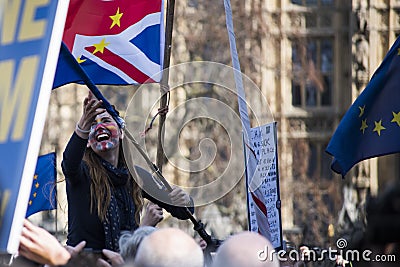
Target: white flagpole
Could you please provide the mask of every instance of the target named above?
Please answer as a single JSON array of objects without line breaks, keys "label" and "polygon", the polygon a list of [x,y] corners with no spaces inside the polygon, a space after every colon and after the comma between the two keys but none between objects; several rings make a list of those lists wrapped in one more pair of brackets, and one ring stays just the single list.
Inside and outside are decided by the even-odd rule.
[{"label": "white flagpole", "polygon": [[238,97],[239,112],[241,120],[244,138],[246,161],[247,189],[250,189],[251,195],[254,201],[258,228],[259,233],[270,240],[270,234],[268,221],[266,212],[266,208],[264,202],[264,198],[261,191],[259,189],[260,184],[256,181],[254,179],[257,168],[257,160],[251,148],[250,136],[251,138],[250,129],[251,129],[243,83],[239,60],[236,46],[231,7],[230,0],[224,0],[224,4],[226,16],[226,24],[228,32],[232,62],[234,72],[234,76]]}]

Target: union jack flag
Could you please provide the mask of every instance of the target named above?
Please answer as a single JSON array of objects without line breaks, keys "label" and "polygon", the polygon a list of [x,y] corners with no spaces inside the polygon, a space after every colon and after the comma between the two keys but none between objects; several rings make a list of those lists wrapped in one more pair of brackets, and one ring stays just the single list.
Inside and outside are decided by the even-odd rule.
[{"label": "union jack flag", "polygon": [[[160,82],[161,76],[164,41],[163,12],[163,0],[77,0],[71,0],[66,21],[63,40],[75,58],[95,84],[139,84],[149,82]],[[67,80],[64,84],[71,82]]]}]

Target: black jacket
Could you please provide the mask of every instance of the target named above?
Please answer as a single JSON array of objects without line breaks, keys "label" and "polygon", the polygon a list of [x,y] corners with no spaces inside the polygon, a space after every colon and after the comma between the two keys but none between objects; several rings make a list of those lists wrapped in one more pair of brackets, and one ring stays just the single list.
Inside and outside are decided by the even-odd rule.
[{"label": "black jacket", "polygon": [[[105,238],[103,225],[98,216],[97,211],[91,212],[90,207],[90,176],[88,168],[83,160],[82,161],[88,140],[80,138],[75,132],[71,138],[63,154],[62,169],[66,179],[66,186],[68,205],[68,228],[67,245],[76,246],[80,241],[86,240],[86,248],[101,249],[105,248]],[[185,210],[185,208],[172,206],[159,201],[148,195],[146,192],[142,191],[143,197],[148,199],[166,210],[178,219],[188,219],[189,215]],[[125,229],[121,227],[124,230],[135,230],[133,229]],[[192,214],[194,209],[190,208]],[[123,213],[119,215],[123,218]],[[135,224],[135,228],[139,227]],[[121,212],[124,213],[123,208]]]}]

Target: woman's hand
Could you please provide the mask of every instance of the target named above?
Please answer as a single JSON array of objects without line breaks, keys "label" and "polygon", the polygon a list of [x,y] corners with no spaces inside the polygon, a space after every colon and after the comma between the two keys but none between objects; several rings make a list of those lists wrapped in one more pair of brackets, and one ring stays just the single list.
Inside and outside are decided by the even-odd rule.
[{"label": "woman's hand", "polygon": [[190,206],[191,204],[191,199],[189,195],[181,188],[177,186],[173,185],[172,188],[173,189],[169,194],[169,196],[173,204],[177,206]]},{"label": "woman's hand", "polygon": [[148,202],[145,207],[145,212],[143,217],[141,221],[141,226],[156,226],[163,218],[163,212],[162,208],[158,206],[158,205],[151,202]]},{"label": "woman's hand", "polygon": [[83,113],[79,121],[76,126],[76,130],[75,131],[78,136],[82,138],[87,139],[90,131],[91,126],[96,116],[106,111],[104,108],[101,108],[103,104],[101,100],[99,101],[93,96],[91,92],[89,92],[89,95],[84,99],[83,106]]},{"label": "woman's hand", "polygon": [[45,264],[53,266],[62,265],[66,264],[71,257],[71,254],[61,245],[57,239],[44,229],[36,226],[31,223],[25,219],[24,222],[20,241],[19,250],[19,254],[24,257],[31,260],[41,264]]}]

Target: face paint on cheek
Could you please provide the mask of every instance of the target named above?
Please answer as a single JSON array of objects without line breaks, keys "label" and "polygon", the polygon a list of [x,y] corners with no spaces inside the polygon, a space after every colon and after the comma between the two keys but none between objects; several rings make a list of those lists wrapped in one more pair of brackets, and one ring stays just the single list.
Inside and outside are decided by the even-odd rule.
[{"label": "face paint on cheek", "polygon": [[107,125],[107,129],[110,131],[111,135],[111,139],[119,139],[119,130],[117,126],[116,128],[114,124],[110,124],[112,125]]},{"label": "face paint on cheek", "polygon": [[98,141],[95,138],[95,126],[92,126],[89,134],[88,143],[90,146],[94,144],[94,143]]}]

